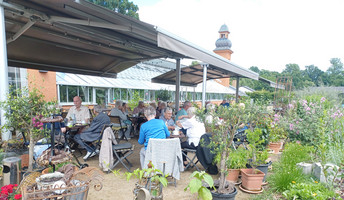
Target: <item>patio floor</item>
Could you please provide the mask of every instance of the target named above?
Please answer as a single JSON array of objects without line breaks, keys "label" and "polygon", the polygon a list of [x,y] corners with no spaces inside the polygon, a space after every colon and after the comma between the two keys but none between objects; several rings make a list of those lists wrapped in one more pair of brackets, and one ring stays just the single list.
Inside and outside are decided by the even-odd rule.
[{"label": "patio floor", "polygon": [[[120,169],[119,175],[109,174],[104,174],[103,189],[98,192],[91,188],[89,192],[88,199],[93,200],[112,200],[116,199],[121,200],[129,200],[133,199],[133,189],[137,180],[133,178],[128,182],[124,176],[124,172],[127,170],[121,165],[117,165],[115,169],[116,170]],[[163,189],[163,196],[164,200],[173,200],[177,199],[186,200],[197,200],[197,194],[192,194],[188,191],[184,191],[184,189],[188,184],[190,180],[189,176],[191,175],[194,169],[190,169],[186,171],[181,173],[181,179],[177,183],[177,187],[172,186],[174,185],[169,185]],[[137,139],[138,138],[134,138],[129,141],[135,145],[135,152],[127,159],[134,165],[130,170],[134,170],[140,167],[140,163],[139,152],[142,146],[138,144]],[[251,195],[244,193],[238,188],[238,193],[236,197],[237,200],[245,200],[249,199]],[[99,167],[98,162],[98,156],[95,156],[87,161],[87,165],[88,164],[93,167]],[[198,163],[198,166],[202,171],[203,167]],[[83,161],[81,156],[78,160]],[[214,179],[218,178],[218,176],[213,176]]]}]

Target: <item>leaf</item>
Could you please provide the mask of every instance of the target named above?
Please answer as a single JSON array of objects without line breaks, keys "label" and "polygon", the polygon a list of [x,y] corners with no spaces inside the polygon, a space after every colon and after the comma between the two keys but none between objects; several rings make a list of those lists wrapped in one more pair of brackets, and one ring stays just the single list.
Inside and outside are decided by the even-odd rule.
[{"label": "leaf", "polygon": [[208,183],[208,184],[211,189],[214,185],[214,182],[212,177],[208,174],[204,174],[203,177],[205,182]]},{"label": "leaf", "polygon": [[199,197],[203,200],[212,200],[212,195],[209,189],[205,188],[206,187],[201,187],[199,193]]},{"label": "leaf", "polygon": [[159,180],[161,184],[165,187],[168,185],[168,182],[166,178],[164,177],[159,177]]},{"label": "leaf", "polygon": [[198,179],[192,179],[189,184],[191,194],[192,193],[198,192],[198,191],[202,186],[202,181]]}]

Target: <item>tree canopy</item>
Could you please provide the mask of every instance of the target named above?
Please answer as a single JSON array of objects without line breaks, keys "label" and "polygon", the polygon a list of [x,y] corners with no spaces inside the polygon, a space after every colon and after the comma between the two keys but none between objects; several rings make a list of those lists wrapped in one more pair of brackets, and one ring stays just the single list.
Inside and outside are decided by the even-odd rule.
[{"label": "tree canopy", "polygon": [[[273,71],[265,70],[264,69],[260,70],[257,66],[253,66],[249,68],[251,70],[257,73],[262,77],[275,82],[277,78],[284,77],[288,77],[292,78],[292,86],[293,90],[300,89],[312,86],[344,86],[344,69],[343,64],[339,58],[332,58],[330,61],[330,65],[326,72],[323,71],[314,65],[305,66],[305,70],[301,70],[298,64],[287,64],[285,68],[281,73]],[[240,82],[240,86],[247,86],[255,90],[260,90],[273,91],[274,89],[267,84],[260,81],[249,79],[242,79]]]},{"label": "tree canopy", "polygon": [[126,0],[86,0],[93,3],[97,5],[99,5],[114,11],[120,13],[134,18],[139,20],[139,14],[137,13],[139,9],[137,5],[136,6],[133,2]]}]

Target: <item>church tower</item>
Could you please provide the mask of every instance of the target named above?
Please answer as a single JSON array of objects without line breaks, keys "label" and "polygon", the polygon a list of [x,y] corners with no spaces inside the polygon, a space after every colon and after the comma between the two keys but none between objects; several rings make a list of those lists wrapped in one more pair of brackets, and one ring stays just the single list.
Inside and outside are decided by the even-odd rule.
[{"label": "church tower", "polygon": [[[228,39],[228,35],[230,34],[229,30],[226,24],[223,24],[218,32],[219,32],[219,39],[215,42],[216,48],[212,51],[215,53],[229,60],[231,60],[231,55],[233,52],[231,49],[232,44],[230,40]],[[221,79],[216,79],[217,82],[227,87],[229,87],[230,83],[230,78],[223,78]],[[235,88],[236,84],[236,82],[237,81],[233,80],[232,84]]]}]

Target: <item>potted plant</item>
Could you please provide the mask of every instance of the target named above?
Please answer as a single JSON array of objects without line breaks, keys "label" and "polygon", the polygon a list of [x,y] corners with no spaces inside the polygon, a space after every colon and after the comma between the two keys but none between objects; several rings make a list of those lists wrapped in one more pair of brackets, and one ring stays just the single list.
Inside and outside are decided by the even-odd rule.
[{"label": "potted plant", "polygon": [[[55,167],[55,171],[59,171],[59,169],[64,167],[66,165],[70,164],[74,165],[74,171],[78,170],[78,168],[74,163],[70,162],[64,162],[62,163],[56,164]],[[53,166],[50,166],[46,168],[42,171],[42,174],[46,174],[55,172],[53,170]]]},{"label": "potted plant", "polygon": [[261,106],[257,105],[248,105],[247,107],[243,104],[233,104],[230,108],[219,106],[216,112],[204,113],[204,109],[198,110],[197,115],[201,121],[205,122],[206,115],[211,115],[212,119],[213,119],[211,123],[208,123],[209,129],[212,133],[212,137],[209,146],[218,157],[215,161],[219,164],[220,172],[219,185],[218,189],[213,193],[217,195],[223,195],[225,199],[229,192],[233,192],[234,185],[226,183],[226,178],[227,168],[226,163],[228,163],[230,153],[233,151],[232,145],[235,133],[241,128],[242,124],[248,124],[249,128],[255,124],[259,124],[262,119],[262,110]]},{"label": "potted plant", "polygon": [[151,163],[147,166],[150,168],[144,169],[137,169],[132,172],[126,172],[125,174],[127,181],[134,175],[138,180],[138,181],[135,185],[134,194],[135,198],[136,198],[138,191],[142,188],[144,188],[148,190],[152,199],[163,199],[162,188],[162,187],[166,187],[168,183],[167,178],[168,175],[164,175],[162,171],[158,169],[155,169],[153,165]]},{"label": "potted plant", "polygon": [[266,160],[268,157],[268,153],[263,144],[266,141],[261,137],[263,133],[261,128],[256,127],[254,130],[247,130],[247,139],[249,143],[248,145],[249,159],[249,164],[251,168],[243,169],[241,169],[242,178],[242,186],[245,189],[253,191],[257,191],[261,190],[262,185],[264,177],[265,177],[265,173],[256,168],[261,165],[266,164]]},{"label": "potted plant", "polygon": [[278,154],[283,145],[283,142],[280,141],[286,138],[286,132],[284,128],[277,123],[278,122],[280,121],[281,116],[275,113],[273,121],[271,121],[267,127],[269,132],[269,149],[271,149],[272,150],[274,154]]},{"label": "potted plant", "polygon": [[5,112],[5,116],[7,120],[5,126],[6,130],[20,130],[23,134],[27,134],[30,141],[29,144],[29,162],[28,171],[32,171],[33,165],[33,153],[34,147],[37,141],[43,137],[46,131],[44,130],[40,121],[44,117],[50,117],[56,110],[54,106],[56,102],[46,102],[44,99],[44,95],[39,92],[36,88],[32,88],[30,91],[26,88],[21,89],[17,89],[10,92],[7,96],[7,100],[3,102],[0,102],[0,106]]},{"label": "potted plant", "polygon": [[192,178],[188,185],[184,190],[185,191],[187,191],[188,188],[192,194],[197,192],[198,193],[198,197],[204,200],[207,200],[212,199],[212,195],[209,189],[210,188],[216,189],[214,187],[214,182],[211,176],[204,171],[198,172],[200,171],[194,171],[190,176],[190,178]]},{"label": "potted plant", "polygon": [[238,178],[240,173],[240,169],[245,168],[248,160],[248,151],[244,148],[240,146],[238,149],[231,151],[231,152],[227,161],[227,164],[228,174],[226,178],[227,180],[232,182],[237,183]]}]

